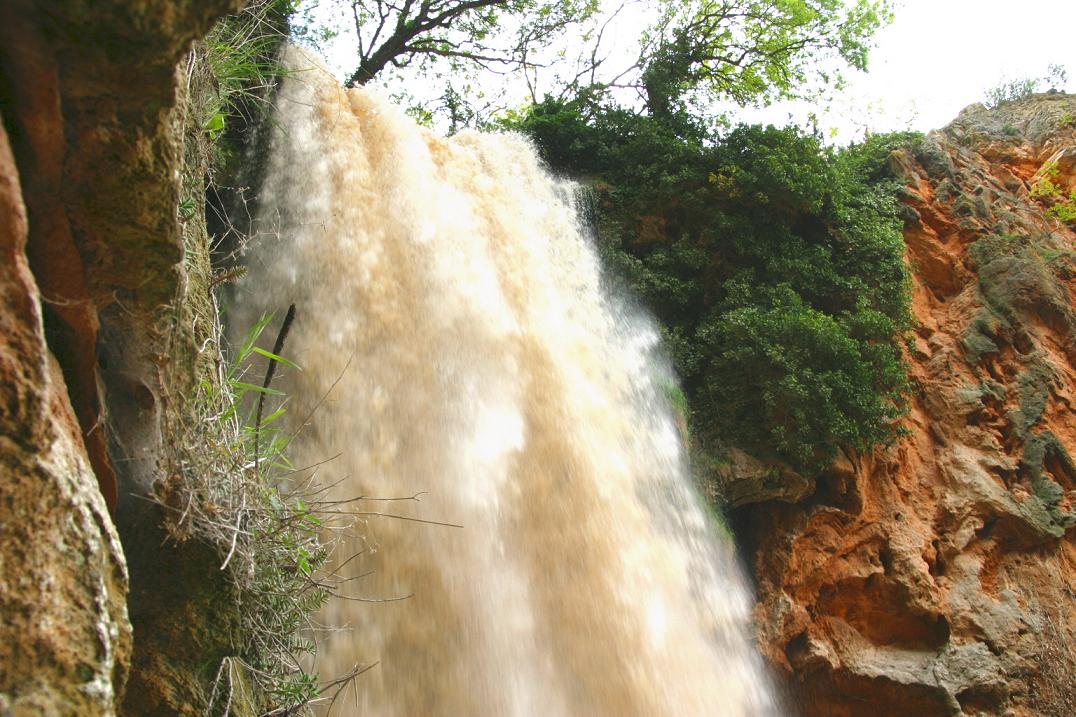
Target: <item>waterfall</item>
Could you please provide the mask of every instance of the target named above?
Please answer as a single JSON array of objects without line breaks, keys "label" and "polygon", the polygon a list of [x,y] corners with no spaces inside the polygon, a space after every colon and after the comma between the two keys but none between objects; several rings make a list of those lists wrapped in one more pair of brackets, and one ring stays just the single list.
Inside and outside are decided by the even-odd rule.
[{"label": "waterfall", "polygon": [[[250,255],[233,322],[248,325],[259,312],[298,306],[285,354],[303,368],[283,376],[295,421],[311,416],[291,447],[296,465],[320,463],[319,478],[335,499],[367,498],[348,505],[361,513],[334,558],[350,579],[333,600],[319,619],[339,629],[321,638],[317,668],[326,677],[376,662],[337,704],[336,714],[493,716],[772,715],[778,710],[749,636],[751,598],[729,542],[720,535],[691,485],[676,419],[666,399],[658,333],[651,321],[605,291],[595,250],[576,204],[576,186],[549,175],[524,137],[468,131],[447,139],[418,125],[374,90],[343,90],[326,71],[299,68],[280,90],[258,222],[263,231]],[[313,61],[289,49],[292,67],[310,67]]]}]

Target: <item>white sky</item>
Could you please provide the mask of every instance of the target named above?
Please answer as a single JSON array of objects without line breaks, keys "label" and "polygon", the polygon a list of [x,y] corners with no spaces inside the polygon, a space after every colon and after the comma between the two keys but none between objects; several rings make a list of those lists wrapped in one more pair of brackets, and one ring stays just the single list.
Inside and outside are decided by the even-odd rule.
[{"label": "white sky", "polygon": [[[986,91],[1006,80],[1044,76],[1050,64],[1066,66],[1069,76],[1067,90],[1076,92],[1076,0],[898,0],[895,22],[877,34],[877,46],[870,56],[870,72],[848,76],[849,86],[828,109],[813,108],[819,116],[819,126],[826,132],[836,127],[839,142],[860,138],[865,126],[876,132],[909,129],[924,131],[945,126],[968,104],[983,101]],[[789,103],[782,106],[738,113],[738,120],[786,124],[790,111],[802,120],[810,109],[805,103]]]},{"label": "white sky", "polygon": [[[896,20],[877,34],[868,74],[846,70],[847,88],[823,106],[800,102],[785,102],[764,109],[734,110],[733,121],[786,124],[791,120],[804,125],[811,111],[818,117],[818,127],[839,144],[863,137],[864,128],[876,132],[910,129],[925,131],[946,125],[968,104],[983,101],[986,91],[1004,81],[1046,75],[1049,64],[1062,65],[1069,73],[1067,91],[1076,91],[1076,0],[895,0]],[[354,66],[354,45],[343,39],[328,49],[329,63],[342,75]]]}]

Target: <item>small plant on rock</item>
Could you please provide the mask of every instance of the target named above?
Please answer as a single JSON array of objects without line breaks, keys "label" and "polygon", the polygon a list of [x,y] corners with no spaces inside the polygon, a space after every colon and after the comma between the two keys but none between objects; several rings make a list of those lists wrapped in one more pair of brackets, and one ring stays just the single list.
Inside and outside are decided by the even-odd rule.
[{"label": "small plant on rock", "polygon": [[255,344],[272,317],[265,317],[250,331],[230,362],[220,361],[218,375],[205,378],[188,407],[188,416],[169,432],[174,439],[167,479],[157,485],[155,498],[166,510],[166,528],[177,542],[195,540],[215,548],[229,581],[239,617],[242,644],[235,645],[236,655],[222,663],[208,703],[212,714],[234,699],[243,677],[256,705],[295,710],[318,697],[317,679],[301,666],[301,657],[314,652],[314,644],[303,635],[310,618],[330,597],[331,586],[317,576],[332,549],[323,539],[323,518],[319,513],[318,493],[302,480],[288,459],[287,448],[291,435],[280,426],[287,409],[285,400],[268,415],[262,416],[260,396],[285,397],[266,382],[251,382],[247,377],[249,364],[258,354],[273,363],[299,370],[292,362]]},{"label": "small plant on rock", "polygon": [[1040,178],[1031,186],[1031,196],[1053,202],[1046,212],[1063,222],[1071,222],[1076,221],[1076,188],[1065,197],[1062,187],[1058,183],[1059,171],[1057,163],[1049,162],[1040,171]]},{"label": "small plant on rock", "polygon": [[986,105],[991,108],[996,108],[1006,103],[1015,101],[1029,97],[1036,92],[1041,81],[1036,78],[1022,78],[1009,81],[1004,81],[986,91]]}]

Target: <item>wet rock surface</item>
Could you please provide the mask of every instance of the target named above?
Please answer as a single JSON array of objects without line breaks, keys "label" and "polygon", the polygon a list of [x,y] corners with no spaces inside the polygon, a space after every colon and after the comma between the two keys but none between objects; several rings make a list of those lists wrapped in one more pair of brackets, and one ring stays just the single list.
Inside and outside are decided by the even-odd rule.
[{"label": "wet rock surface", "polygon": [[122,693],[131,646],[131,632],[126,610],[127,572],[120,544],[89,461],[80,426],[69,401],[64,377],[46,344],[38,289],[25,256],[28,223],[14,160],[4,129],[0,131],[0,373],[0,533],[0,713],[15,715],[109,714],[117,694]]}]

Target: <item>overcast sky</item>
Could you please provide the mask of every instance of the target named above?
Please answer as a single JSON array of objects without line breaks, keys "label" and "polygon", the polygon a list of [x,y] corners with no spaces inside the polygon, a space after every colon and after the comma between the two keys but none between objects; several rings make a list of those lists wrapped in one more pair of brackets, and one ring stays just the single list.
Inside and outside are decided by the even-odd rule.
[{"label": "overcast sky", "polygon": [[[983,100],[987,90],[1005,81],[1046,75],[1049,65],[1062,65],[1068,72],[1067,91],[1076,92],[1076,0],[896,0],[896,21],[878,33],[868,73],[846,72],[849,87],[824,106],[800,102],[784,103],[764,109],[734,111],[735,121],[787,124],[790,119],[803,125],[812,111],[822,132],[839,144],[863,137],[864,128],[876,132],[909,129],[925,131],[946,125],[965,106]],[[345,36],[328,48],[328,60],[341,78],[354,66],[354,43]]]},{"label": "overcast sky", "polygon": [[[870,72],[849,77],[849,88],[827,109],[814,107],[824,132],[837,127],[841,142],[861,137],[864,124],[874,131],[909,129],[925,131],[946,125],[968,104],[982,101],[986,91],[1004,80],[1044,76],[1050,64],[1060,64],[1069,70],[1068,91],[1076,91],[1076,0],[899,0],[894,23],[877,34],[877,48],[871,55]],[[790,110],[799,118],[806,117],[807,107],[801,103],[741,113],[744,120],[785,124]]]}]

